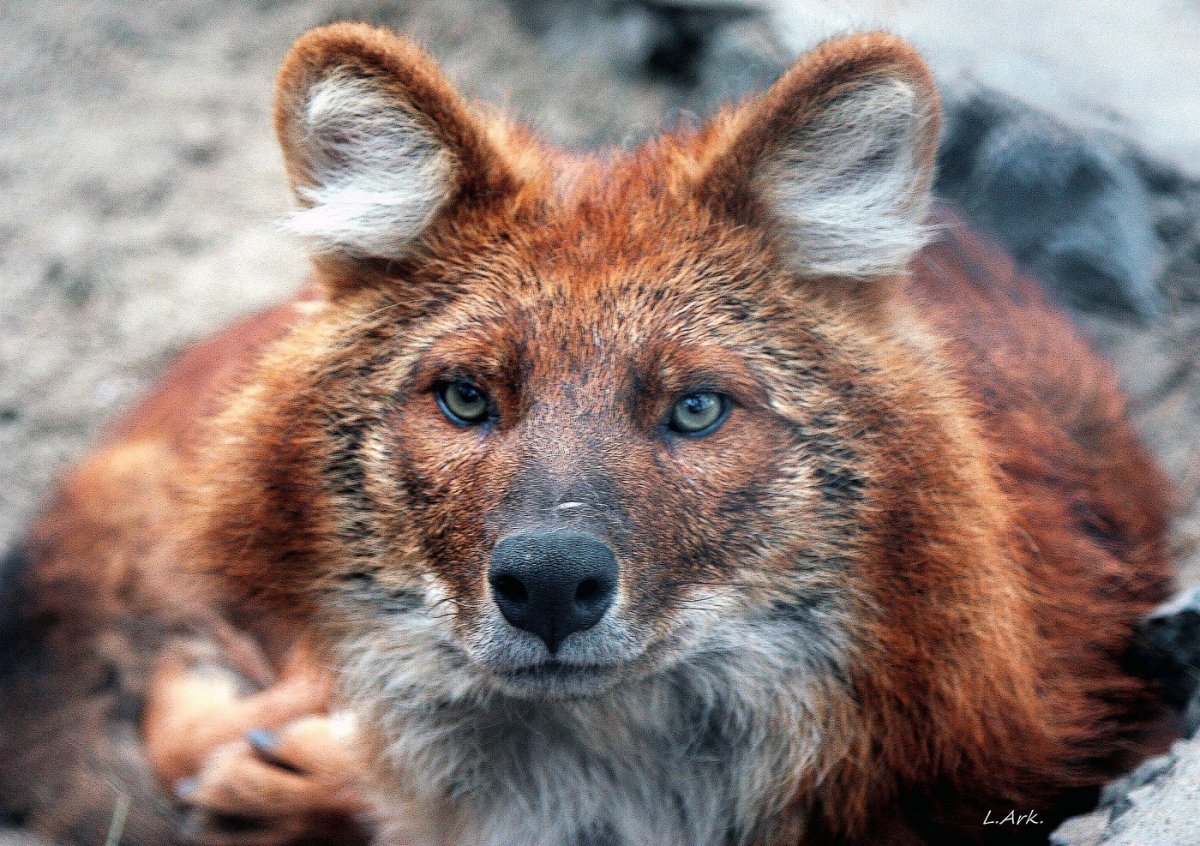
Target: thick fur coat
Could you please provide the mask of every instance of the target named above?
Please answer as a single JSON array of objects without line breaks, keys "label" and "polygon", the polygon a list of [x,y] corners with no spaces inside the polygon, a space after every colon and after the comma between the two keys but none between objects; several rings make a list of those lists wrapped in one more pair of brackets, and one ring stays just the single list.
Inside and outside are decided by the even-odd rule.
[{"label": "thick fur coat", "polygon": [[[9,761],[64,742],[61,732],[39,741],[39,709],[62,700],[93,715],[88,731],[102,737],[117,690],[151,702],[142,722],[151,761],[168,782],[201,770],[183,799],[199,806],[224,795],[193,836],[226,843],[219,827],[273,790],[303,791],[306,767],[290,765],[297,785],[203,763],[211,750],[257,724],[325,713],[324,697],[282,707],[269,688],[296,642],[335,678],[336,707],[355,715],[345,791],[310,791],[303,807],[367,819],[383,844],[800,844],[1042,841],[1065,814],[1086,806],[1099,784],[1143,754],[1155,694],[1122,663],[1136,619],[1168,594],[1169,568],[1163,551],[1168,491],[1126,422],[1111,370],[1010,262],[944,212],[929,215],[939,102],[926,66],[908,45],[880,33],[833,40],[803,59],[761,98],[729,108],[698,130],[679,129],[632,151],[573,156],[466,102],[419,50],[390,32],[340,24],[304,36],[280,73],[275,118],[299,209],[291,223],[312,245],[318,295],[284,306],[193,352],[67,484],[25,544],[6,614],[17,644],[4,666],[6,707],[19,716],[4,742]],[[505,539],[538,531],[576,531],[611,550],[620,575],[600,620],[556,642],[513,624],[497,595],[495,551]],[[256,697],[188,698],[177,716],[171,686],[195,683],[169,661],[147,682],[147,658],[105,652],[137,647],[168,653],[184,640],[208,646],[245,681],[268,687]],[[2,776],[5,802],[52,830],[70,816]],[[708,429],[682,432],[675,424],[680,403],[715,396],[722,415]],[[314,816],[277,811],[254,834],[281,840],[311,834]],[[455,417],[448,388],[483,397],[480,417]],[[81,774],[113,764],[90,746],[68,758]],[[37,772],[55,795],[82,795],[47,763]],[[1011,811],[1034,813],[1039,824],[985,825]],[[242,752],[279,764],[279,750],[260,740]],[[116,666],[117,681],[79,682],[97,666]],[[239,804],[219,785],[250,778]]]}]

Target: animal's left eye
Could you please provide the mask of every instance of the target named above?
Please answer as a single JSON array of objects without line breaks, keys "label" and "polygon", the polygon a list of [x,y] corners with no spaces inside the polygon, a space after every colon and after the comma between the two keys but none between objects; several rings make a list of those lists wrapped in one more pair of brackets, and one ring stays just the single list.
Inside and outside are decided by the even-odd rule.
[{"label": "animal's left eye", "polygon": [[669,423],[671,429],[682,434],[697,436],[706,435],[718,428],[727,415],[729,401],[726,396],[712,392],[696,392],[683,397],[672,408]]}]

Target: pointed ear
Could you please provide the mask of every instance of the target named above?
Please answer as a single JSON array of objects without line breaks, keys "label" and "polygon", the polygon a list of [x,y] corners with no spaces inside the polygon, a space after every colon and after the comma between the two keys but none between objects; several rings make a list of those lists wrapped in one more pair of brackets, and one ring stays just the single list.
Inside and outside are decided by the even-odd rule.
[{"label": "pointed ear", "polygon": [[410,42],[389,31],[358,24],[336,24],[308,32],[294,45],[278,76],[275,121],[288,175],[300,208],[290,219],[290,228],[304,238],[318,257],[394,260],[406,257],[435,221],[461,203],[483,200],[513,189],[513,177],[481,125],[429,56]]},{"label": "pointed ear", "polygon": [[940,105],[931,75],[916,51],[898,37],[872,32],[828,41],[799,61],[761,99],[735,110],[727,126],[727,141],[700,182],[702,195],[739,219],[762,223],[777,232],[788,268],[802,278],[835,277],[854,279],[901,275],[926,238],[925,224],[940,120]]}]

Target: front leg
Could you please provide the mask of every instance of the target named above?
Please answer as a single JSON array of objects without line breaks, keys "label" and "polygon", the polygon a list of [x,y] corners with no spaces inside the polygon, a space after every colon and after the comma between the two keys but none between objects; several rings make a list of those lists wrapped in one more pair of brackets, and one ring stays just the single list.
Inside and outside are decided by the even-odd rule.
[{"label": "front leg", "polygon": [[178,795],[185,809],[180,835],[193,842],[215,846],[276,846],[307,842],[359,844],[369,839],[366,807],[357,786],[364,772],[352,721],[346,716],[330,716],[330,680],[303,648],[294,651],[277,680],[260,689],[248,677],[252,673],[232,668],[229,654],[206,642],[179,643],[163,652],[151,682],[143,727],[147,754],[161,782]]},{"label": "front leg", "polygon": [[175,790],[186,811],[181,831],[184,838],[201,846],[278,846],[301,843],[360,844],[370,839],[370,813],[360,787],[363,771],[354,725],[348,714],[306,716],[275,730],[258,728],[248,731],[244,737],[213,750],[194,777],[181,780]]}]

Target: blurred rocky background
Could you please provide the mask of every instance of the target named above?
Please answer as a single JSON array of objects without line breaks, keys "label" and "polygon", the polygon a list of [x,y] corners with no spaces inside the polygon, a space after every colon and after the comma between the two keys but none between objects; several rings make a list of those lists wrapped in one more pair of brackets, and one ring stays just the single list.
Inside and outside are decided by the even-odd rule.
[{"label": "blurred rocky background", "polygon": [[[1001,241],[1054,292],[1115,362],[1132,397],[1132,414],[1181,491],[1174,546],[1183,585],[1200,585],[1200,49],[1200,5],[1194,0],[1083,0],[1055,5],[1026,0],[794,0],[163,0],[145,3],[0,0],[0,378],[0,549],[20,531],[52,481],[186,344],[296,288],[306,270],[299,248],[276,227],[288,201],[268,119],[274,71],[293,39],[312,26],[335,20],[364,20],[401,28],[427,45],[466,93],[504,105],[561,144],[630,144],[673,122],[697,120],[721,102],[767,85],[805,48],[838,31],[881,26],[911,37],[928,55],[943,87],[947,111],[937,191]],[[1191,741],[1109,789],[1103,808],[1054,835],[1060,845],[1200,843],[1200,748]],[[1146,623],[1147,659],[1197,727],[1200,599],[1193,593]],[[0,832],[0,844],[35,843],[24,835]]]}]

